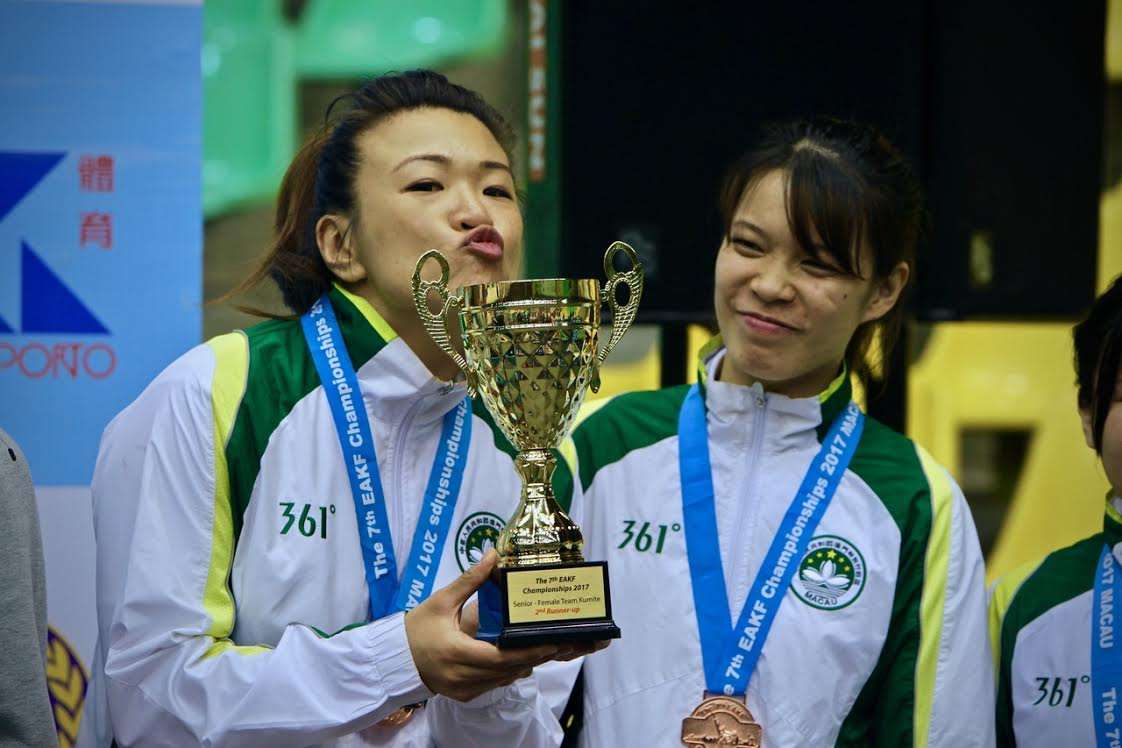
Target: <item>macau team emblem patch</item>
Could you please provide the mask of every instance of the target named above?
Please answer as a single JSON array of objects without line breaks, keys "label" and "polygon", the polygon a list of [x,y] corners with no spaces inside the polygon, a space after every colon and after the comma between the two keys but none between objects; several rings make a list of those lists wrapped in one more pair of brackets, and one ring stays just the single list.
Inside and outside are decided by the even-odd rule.
[{"label": "macau team emblem patch", "polygon": [[456,558],[461,571],[465,571],[483,558],[487,550],[497,545],[499,534],[505,526],[504,521],[497,515],[487,512],[477,512],[468,516],[461,524],[456,534]]},{"label": "macau team emblem patch", "polygon": [[790,585],[797,597],[810,606],[824,610],[834,610],[846,607],[859,597],[864,586],[866,577],[865,562],[861,553],[852,543],[838,536],[824,535],[812,539],[805,554],[800,562],[796,576]]}]

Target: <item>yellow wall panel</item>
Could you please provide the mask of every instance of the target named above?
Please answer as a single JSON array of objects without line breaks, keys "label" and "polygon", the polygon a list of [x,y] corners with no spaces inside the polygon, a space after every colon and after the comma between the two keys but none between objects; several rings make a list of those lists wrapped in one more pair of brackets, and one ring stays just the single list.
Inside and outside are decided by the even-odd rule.
[{"label": "yellow wall panel", "polygon": [[961,433],[968,428],[1031,430],[1031,438],[1022,471],[996,543],[986,563],[989,580],[1023,563],[1096,532],[1101,526],[1106,479],[1094,454],[1084,443],[1076,408],[1070,324],[1062,323],[945,323],[936,325],[920,360],[910,370],[908,386],[908,435],[927,448],[959,480],[962,474]]}]

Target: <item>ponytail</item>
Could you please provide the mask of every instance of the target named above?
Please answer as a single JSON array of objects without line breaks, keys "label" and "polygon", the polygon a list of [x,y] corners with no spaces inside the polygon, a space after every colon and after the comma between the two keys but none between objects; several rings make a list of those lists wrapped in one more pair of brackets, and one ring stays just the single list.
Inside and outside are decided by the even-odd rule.
[{"label": "ponytail", "polygon": [[253,272],[220,300],[227,300],[253,290],[267,278],[271,278],[281,291],[285,305],[292,310],[293,315],[281,315],[239,304],[234,305],[241,311],[256,316],[272,318],[289,318],[303,314],[331,285],[331,275],[319,252],[315,237],[315,225],[318,218],[314,219],[316,170],[327,136],[326,132],[318,132],[309,137],[297,153],[283,177],[277,199],[274,221],[274,237],[271,244]]}]

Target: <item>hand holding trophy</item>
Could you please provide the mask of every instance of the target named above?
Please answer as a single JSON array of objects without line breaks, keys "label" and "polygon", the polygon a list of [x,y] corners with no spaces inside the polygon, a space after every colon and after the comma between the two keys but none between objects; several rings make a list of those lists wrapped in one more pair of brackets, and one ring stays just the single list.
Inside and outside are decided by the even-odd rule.
[{"label": "hand holding trophy", "polygon": [[[621,632],[612,620],[606,562],[585,562],[582,555],[583,538],[580,530],[555,501],[550,480],[556,464],[553,452],[567,436],[589,386],[594,393],[600,388],[600,366],[634,321],[643,286],[643,270],[632,247],[617,241],[605,252],[604,267],[608,279],[603,290],[595,279],[517,280],[467,286],[449,294],[449,263],[434,249],[419,257],[411,280],[415,306],[428,333],[465,373],[470,396],[480,395],[501,429],[518,451],[515,466],[522,479],[521,503],[499,538],[498,586],[501,627],[495,638],[499,646],[530,646],[541,643],[580,642],[618,638]],[[603,350],[597,352],[603,296],[613,310],[612,332]],[[454,346],[446,323],[453,312],[458,316],[463,356]],[[429,260],[436,260],[442,274],[437,281],[421,280],[422,269]],[[631,270],[616,272],[613,259],[622,251],[631,261]],[[429,293],[435,290],[440,302],[439,313],[429,309]],[[628,300],[621,304],[616,296],[621,285],[628,289]]]}]

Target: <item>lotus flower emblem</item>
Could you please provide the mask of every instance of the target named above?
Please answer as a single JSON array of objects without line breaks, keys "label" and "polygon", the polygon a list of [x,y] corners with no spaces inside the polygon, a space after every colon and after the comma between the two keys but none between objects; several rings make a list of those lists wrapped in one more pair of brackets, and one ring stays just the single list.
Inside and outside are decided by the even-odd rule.
[{"label": "lotus flower emblem", "polygon": [[842,594],[852,584],[852,580],[847,576],[838,574],[837,566],[834,561],[826,558],[817,569],[810,565],[801,570],[801,575],[804,581],[819,588],[826,588],[822,591],[835,596]]},{"label": "lotus flower emblem", "polygon": [[485,538],[478,547],[472,547],[467,549],[467,555],[471,564],[479,563],[486,554],[488,550],[494,547],[494,543],[491,538]]}]

